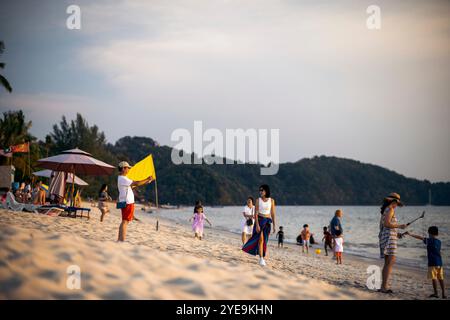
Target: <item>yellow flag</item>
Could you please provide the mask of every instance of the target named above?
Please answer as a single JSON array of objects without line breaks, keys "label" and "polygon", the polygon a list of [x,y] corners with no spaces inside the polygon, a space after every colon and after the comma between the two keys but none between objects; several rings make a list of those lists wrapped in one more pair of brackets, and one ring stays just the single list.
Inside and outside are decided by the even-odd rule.
[{"label": "yellow flag", "polygon": [[127,177],[134,181],[141,181],[146,179],[152,176],[155,181],[156,177],[156,174],[154,166],[153,161],[152,155],[150,155],[134,165],[130,170],[127,175]]}]

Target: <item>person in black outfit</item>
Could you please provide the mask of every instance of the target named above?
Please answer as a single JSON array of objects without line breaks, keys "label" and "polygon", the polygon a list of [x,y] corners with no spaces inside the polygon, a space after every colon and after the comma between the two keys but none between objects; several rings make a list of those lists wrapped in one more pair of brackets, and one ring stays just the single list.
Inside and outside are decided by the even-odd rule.
[{"label": "person in black outfit", "polygon": [[279,230],[276,236],[278,239],[278,247],[283,247],[284,237],[284,233],[282,225],[281,227],[280,225]]}]

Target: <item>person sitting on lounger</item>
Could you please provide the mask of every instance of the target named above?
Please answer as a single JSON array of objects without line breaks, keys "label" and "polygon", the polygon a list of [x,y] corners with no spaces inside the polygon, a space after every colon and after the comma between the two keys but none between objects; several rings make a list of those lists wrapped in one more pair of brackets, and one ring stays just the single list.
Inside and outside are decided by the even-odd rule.
[{"label": "person sitting on lounger", "polygon": [[33,199],[32,203],[36,205],[45,205],[46,199],[46,193],[44,189],[43,190],[42,182],[38,180],[32,193],[32,199]]}]

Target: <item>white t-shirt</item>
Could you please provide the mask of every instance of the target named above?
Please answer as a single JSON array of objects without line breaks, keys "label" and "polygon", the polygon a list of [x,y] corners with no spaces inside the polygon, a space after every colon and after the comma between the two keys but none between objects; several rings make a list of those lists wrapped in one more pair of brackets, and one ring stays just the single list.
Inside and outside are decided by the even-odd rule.
[{"label": "white t-shirt", "polygon": [[[249,226],[248,227],[246,223],[248,218],[242,217],[242,224],[241,222],[242,228],[242,232],[246,232],[244,233],[250,234],[252,233],[253,225]],[[253,217],[254,213],[255,207],[250,208],[247,205],[244,207],[244,211],[246,215],[252,215]],[[253,223],[256,220],[252,219]]]},{"label": "white t-shirt", "polygon": [[131,185],[134,181],[125,176],[119,174],[118,178],[119,202],[127,201],[125,203],[130,204],[134,203],[134,194]]},{"label": "white t-shirt", "polygon": [[335,241],[335,252],[343,252],[343,238],[339,237],[338,237],[334,239]]}]

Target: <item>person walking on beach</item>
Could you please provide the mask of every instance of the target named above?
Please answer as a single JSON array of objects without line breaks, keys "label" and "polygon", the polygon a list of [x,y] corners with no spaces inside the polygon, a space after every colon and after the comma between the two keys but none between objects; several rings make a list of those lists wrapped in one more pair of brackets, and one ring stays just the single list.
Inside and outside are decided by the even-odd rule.
[{"label": "person walking on beach", "polygon": [[243,246],[246,243],[247,239],[247,234],[249,237],[252,235],[254,222],[255,220],[255,214],[254,201],[253,197],[248,197],[246,207],[245,205],[244,209],[242,213],[243,214],[242,225],[242,242]]},{"label": "person walking on beach", "polygon": [[278,240],[278,247],[280,247],[280,245],[283,249],[284,245],[284,233],[282,225],[281,227],[280,225],[279,230],[276,236],[276,237]]},{"label": "person walking on beach", "polygon": [[189,220],[189,221],[193,221],[192,228],[194,232],[194,236],[196,240],[197,238],[201,241],[203,237],[204,221],[207,221],[210,226],[212,227],[211,223],[207,218],[203,211],[203,207],[200,205],[196,205],[194,209],[194,214]]},{"label": "person walking on beach", "polygon": [[332,236],[331,234],[326,226],[324,226],[323,229],[323,235],[322,241],[324,244],[325,256],[328,256],[328,248],[332,250],[333,250],[333,244],[332,246],[333,240]]},{"label": "person walking on beach", "polygon": [[[336,237],[336,231],[339,230],[341,231],[341,234],[343,234],[343,230],[342,226],[341,221],[343,215],[343,211],[340,209],[339,209],[335,211],[335,215],[334,216],[330,222],[329,230],[333,239]],[[336,255],[334,249],[333,252],[333,258],[336,258]],[[333,242],[332,241],[334,247],[334,240]]]},{"label": "person walking on beach", "polygon": [[429,296],[431,298],[438,298],[438,280],[440,285],[442,293],[442,298],[445,299],[447,298],[445,291],[444,275],[444,271],[441,254],[441,241],[437,238],[439,233],[438,227],[434,226],[430,226],[428,230],[428,238],[406,232],[405,235],[408,235],[421,241],[427,246],[428,270],[428,278],[432,280],[432,282],[434,293]]},{"label": "person walking on beach", "polygon": [[341,220],[343,215],[343,211],[340,209],[339,209],[335,211],[335,215],[334,216],[330,222],[330,226],[329,227],[331,235],[334,237],[336,236],[336,231],[339,230],[343,233],[343,229],[342,227]]},{"label": "person walking on beach", "polygon": [[384,259],[384,266],[382,272],[382,284],[379,292],[386,293],[393,293],[391,289],[388,286],[388,282],[394,265],[396,260],[397,245],[397,241],[399,237],[398,229],[404,229],[408,226],[405,224],[399,224],[395,212],[396,206],[404,206],[400,200],[400,195],[396,193],[392,193],[384,199],[380,210],[381,214],[379,236],[380,258]]},{"label": "person walking on beach", "polygon": [[105,215],[110,212],[107,201],[111,201],[113,199],[109,196],[108,191],[108,186],[105,184],[103,184],[99,192],[98,205],[98,207],[101,212],[100,222],[103,222]]},{"label": "person walking on beach", "polygon": [[340,230],[337,230],[336,232],[336,236],[334,239],[334,243],[335,243],[334,247],[334,251],[336,255],[336,264],[342,264],[342,258],[344,239],[343,241],[343,236]]},{"label": "person walking on beach", "polygon": [[145,180],[139,181],[134,181],[130,179],[126,176],[128,173],[131,167],[127,162],[123,161],[119,163],[118,168],[119,172],[118,181],[119,196],[118,201],[120,203],[125,203],[125,207],[121,208],[122,216],[122,221],[119,227],[118,241],[122,242],[125,241],[127,228],[128,224],[133,220],[134,216],[134,194],[132,188],[144,185],[151,182],[154,179],[151,176]]},{"label": "person walking on beach", "polygon": [[275,206],[275,200],[270,197],[270,189],[268,185],[265,184],[260,186],[259,190],[260,196],[256,202],[255,213],[255,222],[252,236],[244,245],[242,249],[243,251],[253,255],[259,255],[259,265],[264,266],[266,265],[264,258],[267,252],[267,244],[271,229],[271,224],[273,227],[273,233],[276,233]]},{"label": "person walking on beach", "polygon": [[309,253],[309,247],[311,235],[308,224],[303,225],[303,229],[300,234],[301,234],[302,242],[302,253],[304,253],[306,247],[306,253]]}]

